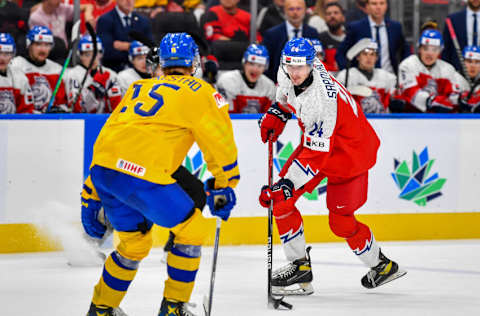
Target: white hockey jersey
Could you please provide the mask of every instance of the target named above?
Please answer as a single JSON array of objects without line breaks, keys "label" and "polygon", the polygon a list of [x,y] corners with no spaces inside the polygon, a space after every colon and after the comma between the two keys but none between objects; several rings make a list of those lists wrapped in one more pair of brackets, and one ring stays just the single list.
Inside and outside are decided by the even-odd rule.
[{"label": "white hockey jersey", "polygon": [[124,95],[130,85],[135,81],[143,79],[133,68],[127,68],[118,73],[117,77],[117,81],[121,90],[122,95]]},{"label": "white hockey jersey", "polygon": [[293,85],[284,73],[279,74],[277,92],[277,102],[286,107],[297,116],[299,124],[303,132],[301,143],[284,166],[279,176],[289,178],[294,184],[295,188],[301,187],[318,175],[346,178],[351,178],[363,173],[374,165],[376,161],[376,153],[379,146],[379,140],[375,132],[366,119],[361,108],[345,88],[328,73],[324,65],[320,63],[315,65],[313,72],[313,83],[297,96]]},{"label": "white hockey jersey", "polygon": [[432,98],[432,104],[438,104],[444,107],[450,107],[453,111],[456,106],[458,100],[459,90],[458,74],[453,66],[442,60],[438,59],[431,69],[428,69],[421,61],[417,55],[411,55],[401,62],[399,66],[399,91],[403,100],[404,100],[415,110],[423,112],[427,112],[427,107],[426,103],[428,98]]},{"label": "white hockey jersey", "polygon": [[33,113],[34,108],[33,101],[33,94],[28,79],[22,71],[12,68],[12,66],[8,66],[5,74],[0,74],[0,114],[29,113]]},{"label": "white hockey jersey", "polygon": [[[366,113],[389,113],[388,107],[391,99],[395,91],[396,81],[396,76],[393,74],[383,69],[375,68],[371,79],[369,79],[356,67],[349,68],[348,85],[347,89],[361,106],[365,114]],[[340,71],[336,77],[339,82],[345,85],[346,75],[346,68],[345,70]]]},{"label": "white hockey jersey", "polygon": [[274,101],[275,97],[275,83],[264,75],[261,75],[253,88],[250,88],[244,80],[240,70],[233,70],[225,72],[219,76],[217,83],[217,89],[227,100],[230,106],[229,111],[231,113],[265,113]]},{"label": "white hockey jersey", "polygon": [[[34,105],[35,112],[44,112],[46,111],[57,82],[59,78],[62,68],[60,65],[48,59],[46,61],[41,67],[33,64],[22,56],[17,56],[12,60],[11,65],[16,68],[22,71],[27,77],[32,90],[33,91]],[[66,108],[68,102],[66,97],[64,80],[62,80],[56,95],[53,105],[59,107]]]},{"label": "white hockey jersey", "polygon": [[[90,87],[92,85],[93,81],[91,74],[88,75],[83,88],[81,96],[78,99],[77,103],[74,108],[74,112],[99,113],[111,113],[121,100],[121,90],[119,85],[118,85],[116,72],[106,67],[101,66],[101,72],[108,75],[105,88],[106,92],[105,97],[97,97],[94,92]],[[86,71],[86,68],[80,65],[78,65],[68,70],[66,75],[67,89],[67,94],[70,107],[72,107],[75,98],[78,93],[82,81]]]}]

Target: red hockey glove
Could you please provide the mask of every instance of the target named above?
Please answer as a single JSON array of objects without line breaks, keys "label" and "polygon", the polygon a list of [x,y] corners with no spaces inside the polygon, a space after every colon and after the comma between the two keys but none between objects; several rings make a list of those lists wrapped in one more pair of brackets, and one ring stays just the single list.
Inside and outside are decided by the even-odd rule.
[{"label": "red hockey glove", "polygon": [[95,95],[97,99],[103,98],[106,94],[106,86],[110,75],[108,72],[92,71],[91,75],[93,76],[93,81],[89,88]]},{"label": "red hockey glove", "polygon": [[263,142],[266,143],[271,132],[272,134],[272,141],[275,142],[283,131],[286,123],[293,115],[289,112],[282,110],[278,104],[274,103],[262,117],[258,123],[260,127],[261,137]]},{"label": "red hockey glove", "polygon": [[282,178],[270,188],[267,186],[263,186],[259,197],[259,201],[262,207],[269,208],[271,201],[275,204],[281,202],[286,201],[292,197],[293,195],[294,186],[292,182],[288,179]]}]

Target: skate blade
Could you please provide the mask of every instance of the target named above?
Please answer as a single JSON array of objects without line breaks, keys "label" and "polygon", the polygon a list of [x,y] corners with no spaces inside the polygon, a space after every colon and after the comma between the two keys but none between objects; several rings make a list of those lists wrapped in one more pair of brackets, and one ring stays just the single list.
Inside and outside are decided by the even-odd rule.
[{"label": "skate blade", "polygon": [[382,282],[380,283],[373,288],[375,288],[390,282],[403,276],[407,274],[407,271],[399,268],[397,271]]},{"label": "skate blade", "polygon": [[314,293],[314,289],[311,283],[298,283],[286,287],[276,286],[272,286],[272,295],[279,296],[295,296],[293,295],[303,296],[310,295]]}]

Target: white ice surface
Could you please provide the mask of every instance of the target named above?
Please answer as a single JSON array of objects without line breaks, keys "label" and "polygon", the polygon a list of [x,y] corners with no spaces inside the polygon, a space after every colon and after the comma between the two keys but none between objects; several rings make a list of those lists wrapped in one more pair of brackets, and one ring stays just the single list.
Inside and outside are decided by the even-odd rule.
[{"label": "white ice surface", "polygon": [[[289,297],[284,300],[294,305],[293,311],[278,311],[266,309],[266,252],[263,246],[220,247],[212,315],[285,315],[350,315],[354,316],[367,315],[419,315],[423,316],[480,315],[480,240],[467,241],[403,242],[381,242],[383,252],[409,272],[406,276],[376,289],[368,290],[361,287],[360,280],[367,270],[343,243],[314,244],[311,252],[315,293],[306,297]],[[90,302],[93,287],[101,273],[102,267],[75,268],[67,266],[64,252],[13,254],[0,255],[0,316],[22,316],[85,315]],[[164,252],[155,248],[142,263],[138,273],[121,305],[130,316],[156,315],[161,301],[166,271],[165,264],[159,263]],[[212,247],[204,247],[201,266],[191,300],[201,304],[203,294],[208,292]],[[274,269],[286,263],[281,247],[274,246]],[[198,315],[203,315],[198,306]]]}]

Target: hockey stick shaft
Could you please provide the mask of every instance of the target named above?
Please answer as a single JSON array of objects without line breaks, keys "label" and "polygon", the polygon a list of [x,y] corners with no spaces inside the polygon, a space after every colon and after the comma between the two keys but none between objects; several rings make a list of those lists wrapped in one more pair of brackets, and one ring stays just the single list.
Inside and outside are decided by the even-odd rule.
[{"label": "hockey stick shaft", "polygon": [[466,78],[470,85],[472,85],[472,81],[468,75],[467,69],[465,63],[459,43],[454,29],[450,18],[446,17],[446,24],[449,31],[450,36],[454,45],[457,57],[459,59],[462,69],[465,78]]},{"label": "hockey stick shaft", "polygon": [[96,35],[96,33],[90,23],[86,22],[86,28],[92,39],[93,47],[93,54],[84,76],[81,83],[78,91],[76,95],[72,104],[72,111],[75,107],[75,103],[76,104],[82,92],[85,83],[91,69],[95,61],[98,51]]},{"label": "hockey stick shaft", "polygon": [[62,81],[65,72],[70,62],[78,37],[78,31],[80,24],[80,20],[79,20],[73,25],[72,30],[72,39],[70,49],[66,60],[65,61],[58,79],[46,110],[47,114],[48,113],[53,105],[56,96]]},{"label": "hockey stick shaft", "polygon": [[[273,242],[272,238],[273,232],[273,201],[271,201],[268,212],[268,232],[267,255],[267,269],[268,275],[267,294],[268,292],[267,301],[267,306],[273,306],[274,309],[278,309],[281,305],[282,306],[288,309],[292,309],[292,305],[288,303],[283,301],[283,297],[279,298],[274,298],[272,294],[272,275],[273,253]],[[270,134],[268,141],[268,186],[271,188],[273,184],[273,147],[272,134]]]},{"label": "hockey stick shaft", "polygon": [[[268,301],[270,302],[272,295],[272,287],[271,283],[272,279],[272,265],[273,249],[272,245],[273,225],[273,202],[271,202],[269,207],[268,214],[268,231],[267,256],[268,288]],[[270,135],[268,142],[268,186],[272,188],[273,182],[273,142]]]},{"label": "hockey stick shaft", "polygon": [[213,295],[215,279],[216,271],[216,266],[217,262],[219,245],[219,241],[221,226],[221,220],[218,216],[216,219],[216,230],[214,247],[212,263],[212,267],[210,281],[209,295],[207,300],[204,300],[204,308],[206,316],[210,316],[211,314],[213,299]]}]

